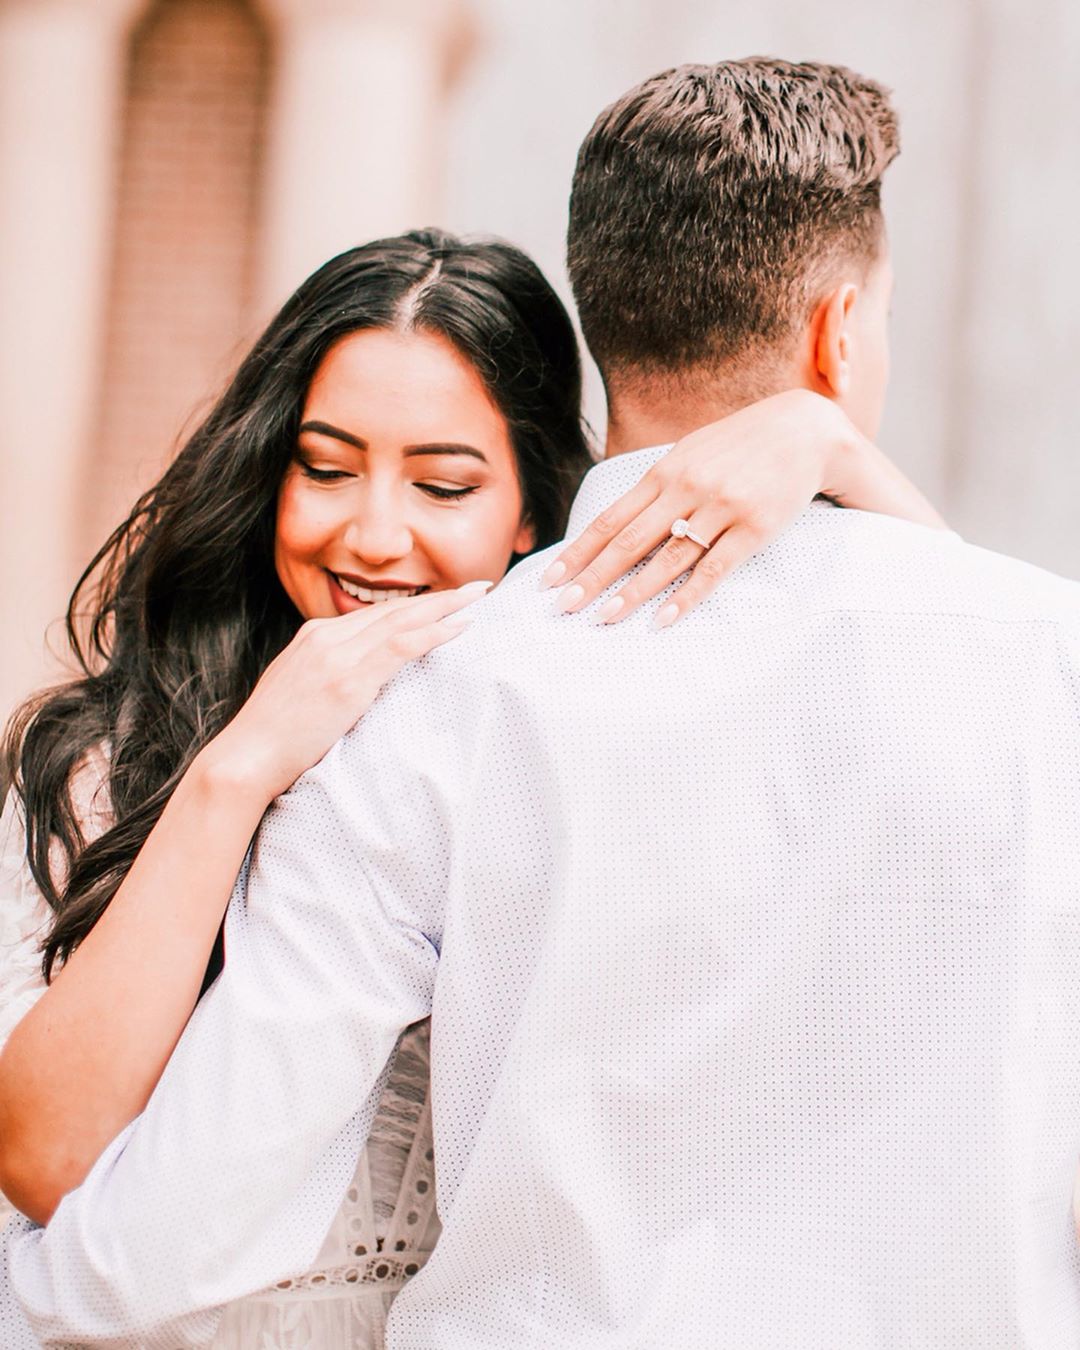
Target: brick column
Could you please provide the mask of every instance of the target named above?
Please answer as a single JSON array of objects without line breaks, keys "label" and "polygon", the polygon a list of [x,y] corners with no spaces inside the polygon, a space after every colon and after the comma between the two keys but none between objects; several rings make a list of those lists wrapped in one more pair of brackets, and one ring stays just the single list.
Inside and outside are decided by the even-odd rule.
[{"label": "brick column", "polygon": [[275,70],[263,211],[263,246],[258,293],[263,315],[270,314],[311,270],[344,248],[404,229],[438,223],[442,120],[448,89],[470,46],[472,27],[462,0],[259,0],[273,26]]},{"label": "brick column", "polygon": [[77,567],[74,544],[84,461],[91,442],[101,350],[117,134],[123,82],[125,38],[144,0],[0,0],[0,349],[0,626],[4,651],[0,672],[0,717],[6,717],[15,701],[47,677],[44,627],[61,613]]}]

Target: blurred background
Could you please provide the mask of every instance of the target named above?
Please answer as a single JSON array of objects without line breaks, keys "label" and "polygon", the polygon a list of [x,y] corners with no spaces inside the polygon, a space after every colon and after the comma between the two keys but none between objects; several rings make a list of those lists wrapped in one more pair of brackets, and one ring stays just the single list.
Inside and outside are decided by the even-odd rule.
[{"label": "blurred background", "polygon": [[[308,272],[344,246],[426,223],[505,236],[531,251],[568,299],[562,256],[567,195],[576,147],[599,109],[640,78],[672,64],[762,53],[846,63],[891,85],[902,118],[903,154],[885,182],[895,267],[893,385],[881,442],[969,539],[1080,578],[1080,469],[1073,413],[1080,332],[1080,140],[1075,133],[1080,77],[1080,6],[1073,0],[918,0],[889,6],[858,0],[716,0],[291,0],[0,0],[0,630],[3,634],[0,712],[57,669],[45,641],[79,569],[163,465],[269,315]],[[586,413],[602,432],[603,398],[591,372]]]}]

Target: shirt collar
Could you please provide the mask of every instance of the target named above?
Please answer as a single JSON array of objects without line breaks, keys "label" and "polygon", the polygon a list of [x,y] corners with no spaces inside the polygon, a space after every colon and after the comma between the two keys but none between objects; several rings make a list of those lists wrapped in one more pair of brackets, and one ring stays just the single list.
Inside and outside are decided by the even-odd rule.
[{"label": "shirt collar", "polygon": [[570,538],[579,534],[602,512],[638,483],[645,473],[671,449],[671,443],[618,454],[601,461],[587,473],[574,500],[565,537]]}]

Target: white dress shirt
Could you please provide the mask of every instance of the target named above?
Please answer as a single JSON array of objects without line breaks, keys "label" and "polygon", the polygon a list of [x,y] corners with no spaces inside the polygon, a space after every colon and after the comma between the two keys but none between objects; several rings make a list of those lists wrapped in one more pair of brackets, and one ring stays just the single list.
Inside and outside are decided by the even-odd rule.
[{"label": "white dress shirt", "polygon": [[[47,1228],[10,1241],[11,1282],[45,1341],[167,1348],[210,1341],[220,1304],[309,1266],[341,1200],[400,1030],[433,1011],[433,1100],[441,1243],[390,1313],[388,1350],[1074,1350],[1080,1342],[1080,1265],[1070,1219],[1071,1182],[1080,1149],[1080,587],[918,526],[818,504],[676,628],[652,631],[653,606],[612,628],[555,613],[555,596],[538,588],[544,557],[526,561],[479,608],[471,632],[401,674],[357,728],[270,811],[228,914],[226,970],[198,1008],[145,1113],[110,1148]],[[591,471],[574,510],[572,532],[634,483],[661,450],[613,459]]]}]

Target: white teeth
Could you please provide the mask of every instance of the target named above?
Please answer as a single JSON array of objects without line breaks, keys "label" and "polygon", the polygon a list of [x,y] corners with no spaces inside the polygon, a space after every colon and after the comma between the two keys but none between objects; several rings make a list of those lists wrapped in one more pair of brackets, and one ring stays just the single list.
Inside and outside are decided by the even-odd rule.
[{"label": "white teeth", "polygon": [[366,603],[378,603],[419,594],[425,588],[421,587],[410,589],[381,589],[375,590],[360,586],[334,573],[335,579],[342,590],[352,597]]}]

